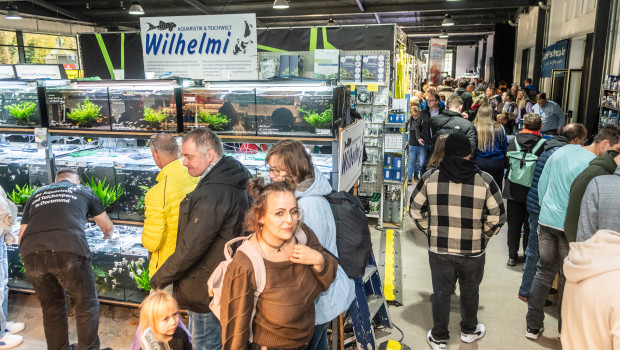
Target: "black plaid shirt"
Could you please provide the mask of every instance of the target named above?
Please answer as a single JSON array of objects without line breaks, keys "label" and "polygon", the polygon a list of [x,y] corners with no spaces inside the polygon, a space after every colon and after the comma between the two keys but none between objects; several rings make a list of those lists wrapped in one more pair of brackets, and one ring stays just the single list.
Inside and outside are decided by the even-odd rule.
[{"label": "black plaid shirt", "polygon": [[440,169],[433,172],[427,172],[418,183],[412,194],[410,206],[410,213],[419,229],[428,234],[429,250],[436,253],[471,256],[480,254],[484,252],[488,239],[499,232],[506,219],[506,214],[500,190],[490,175],[481,171],[473,177],[462,183],[451,182],[447,177],[440,175]]}]

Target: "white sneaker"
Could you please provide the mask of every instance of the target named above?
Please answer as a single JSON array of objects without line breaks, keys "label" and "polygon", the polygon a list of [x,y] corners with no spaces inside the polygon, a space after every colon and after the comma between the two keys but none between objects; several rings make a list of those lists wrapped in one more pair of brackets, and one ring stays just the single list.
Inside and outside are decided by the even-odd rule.
[{"label": "white sneaker", "polygon": [[525,337],[530,339],[537,340],[544,330],[544,328],[537,329],[533,329],[527,328],[526,332]]},{"label": "white sneaker", "polygon": [[432,349],[435,350],[447,350],[447,341],[445,340],[437,340],[432,337],[431,329],[427,334],[427,342]]},{"label": "white sneaker", "polygon": [[5,333],[5,335],[1,338],[0,339],[0,349],[7,349],[12,348],[22,343],[23,341],[23,337],[19,335],[14,335],[9,333]]},{"label": "white sneaker", "polygon": [[13,334],[17,333],[21,331],[25,328],[25,324],[21,322],[15,322],[7,321],[6,326],[6,330],[9,332]]},{"label": "white sneaker", "polygon": [[466,343],[471,343],[485,336],[486,332],[485,326],[483,324],[479,323],[478,323],[474,332],[469,334],[461,333],[461,340]]}]

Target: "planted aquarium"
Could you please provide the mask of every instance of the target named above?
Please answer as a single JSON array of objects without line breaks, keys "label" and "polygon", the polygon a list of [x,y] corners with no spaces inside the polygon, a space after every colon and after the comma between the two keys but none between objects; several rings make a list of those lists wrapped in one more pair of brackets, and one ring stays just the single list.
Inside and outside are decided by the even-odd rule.
[{"label": "planted aquarium", "polygon": [[108,91],[106,85],[101,82],[74,82],[67,80],[44,80],[49,126],[50,128],[61,129],[80,129],[111,130],[110,107],[108,99]]},{"label": "planted aquarium", "polygon": [[0,127],[36,127],[41,126],[41,113],[38,98],[38,89],[36,81],[0,81]]},{"label": "planted aquarium", "polygon": [[19,207],[25,202],[33,190],[49,183],[48,174],[46,169],[45,154],[44,149],[38,149],[35,143],[33,135],[2,135],[5,141],[0,141],[0,185],[4,189],[8,196],[12,197],[16,200]]}]

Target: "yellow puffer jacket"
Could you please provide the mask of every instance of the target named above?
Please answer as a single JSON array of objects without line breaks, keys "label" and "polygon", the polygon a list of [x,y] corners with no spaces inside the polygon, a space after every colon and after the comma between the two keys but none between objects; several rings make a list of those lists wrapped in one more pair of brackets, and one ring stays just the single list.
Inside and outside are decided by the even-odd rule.
[{"label": "yellow puffer jacket", "polygon": [[153,276],[157,270],[175,250],[176,245],[179,211],[179,205],[186,195],[194,190],[199,178],[188,175],[187,168],[183,166],[181,160],[177,159],[164,167],[156,177],[157,184],[148,191],[145,196],[145,218],[142,236],[142,243],[146,249],[152,253],[149,268],[149,277]]}]

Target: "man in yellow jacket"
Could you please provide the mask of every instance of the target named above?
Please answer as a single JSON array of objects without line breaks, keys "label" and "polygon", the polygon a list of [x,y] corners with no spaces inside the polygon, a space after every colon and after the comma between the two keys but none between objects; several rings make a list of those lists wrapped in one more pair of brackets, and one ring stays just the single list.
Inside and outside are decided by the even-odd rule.
[{"label": "man in yellow jacket", "polygon": [[149,277],[153,276],[157,270],[174,252],[176,247],[179,210],[179,204],[187,194],[193,191],[199,179],[189,175],[187,169],[178,158],[178,146],[174,137],[165,133],[161,133],[151,139],[151,149],[153,158],[156,164],[161,170],[156,178],[157,184],[148,191],[145,196],[145,217],[142,238],[142,243],[147,250],[152,253],[149,265]]}]

